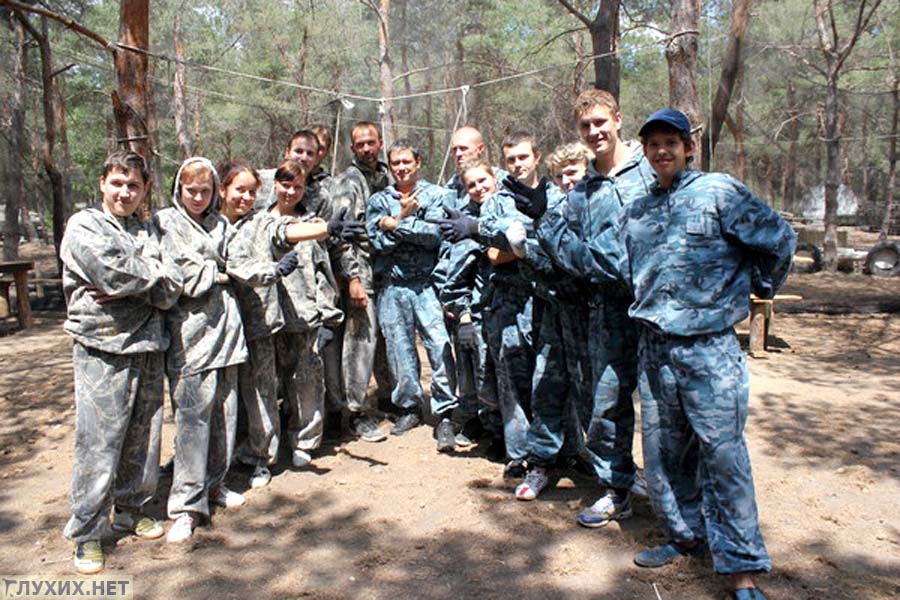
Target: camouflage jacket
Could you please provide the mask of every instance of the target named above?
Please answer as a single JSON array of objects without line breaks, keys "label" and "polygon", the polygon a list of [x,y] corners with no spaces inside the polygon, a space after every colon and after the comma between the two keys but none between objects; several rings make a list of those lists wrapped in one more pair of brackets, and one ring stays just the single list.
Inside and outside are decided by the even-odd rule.
[{"label": "camouflage jacket", "polygon": [[412,191],[421,190],[416,199],[420,207],[418,212],[401,220],[395,231],[385,232],[377,225],[381,219],[388,216],[398,217],[401,209],[398,192],[393,185],[370,197],[366,210],[367,234],[375,252],[373,271],[377,289],[395,283],[427,280],[431,281],[439,258],[438,253],[443,240],[438,226],[425,220],[443,218],[445,202],[452,192],[420,179]]},{"label": "camouflage jacket", "polygon": [[167,368],[170,373],[192,374],[241,363],[247,360],[247,351],[239,307],[232,284],[218,284],[219,275],[225,272],[227,246],[234,231],[226,219],[218,213],[218,194],[214,192],[212,203],[200,223],[190,217],[180,201],[180,176],[184,165],[197,159],[187,159],[176,176],[171,207],[162,210],[156,215],[163,245],[180,269],[184,282],[183,292],[177,303],[168,311],[166,321],[172,339],[167,354]]},{"label": "camouflage jacket", "polygon": [[[481,210],[482,218],[479,223],[489,223],[493,225],[487,235],[482,231],[481,236],[488,245],[508,251],[509,246],[503,233],[510,223],[514,221],[519,221],[525,226],[526,231],[533,230],[531,219],[517,210],[514,197],[508,191],[502,190],[485,200]],[[531,270],[538,265],[533,263],[534,255],[530,257],[526,254],[525,258],[498,265],[492,265],[488,278],[491,287],[504,286],[509,286],[517,288],[523,291],[533,292],[535,275]]]},{"label": "camouflage jacket", "polygon": [[[79,211],[68,220],[60,250],[60,257],[63,263],[63,283],[67,304],[67,319],[63,327],[74,339],[85,346],[116,354],[165,351],[169,345],[169,337],[164,326],[164,312],[176,302],[182,290],[181,272],[166,253],[161,251],[158,229],[153,221],[142,222],[135,216],[120,220],[99,208],[93,207]],[[118,299],[99,304],[92,294],[93,290]]]},{"label": "camouflage jacket", "polygon": [[[442,257],[438,269],[446,275],[440,290],[439,296],[442,306],[457,317],[467,313],[471,314],[475,322],[479,321],[482,308],[489,303],[489,299],[485,294],[490,290],[486,285],[491,266],[486,254],[486,247],[477,241],[469,239],[450,245]],[[466,215],[476,218],[480,217],[482,205],[471,200],[462,210]]]},{"label": "camouflage jacket", "polygon": [[281,279],[276,272],[277,261],[273,258],[272,242],[268,234],[268,227],[273,218],[267,210],[254,209],[234,224],[236,233],[229,243],[226,264],[226,272],[235,282],[234,287],[241,309],[246,340],[255,340],[276,333],[284,327],[285,321],[278,298],[278,290],[275,284]]},{"label": "camouflage jacket", "polygon": [[651,193],[635,200],[625,208],[616,226],[616,241],[599,254],[609,276],[621,275],[635,296],[628,314],[658,330],[673,335],[701,335],[725,330],[748,316],[750,291],[764,298],[771,298],[787,278],[796,242],[795,234],[787,222],[750,192],[743,184],[729,175],[686,170],[679,173],[668,191],[654,186]]}]

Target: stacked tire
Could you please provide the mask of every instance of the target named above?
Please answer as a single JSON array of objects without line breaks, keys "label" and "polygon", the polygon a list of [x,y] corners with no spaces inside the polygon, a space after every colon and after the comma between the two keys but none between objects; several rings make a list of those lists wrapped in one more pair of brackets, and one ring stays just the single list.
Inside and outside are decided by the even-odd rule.
[{"label": "stacked tire", "polygon": [[888,277],[900,276],[900,243],[894,242],[880,242],[869,250],[865,262],[865,271],[873,276]]}]

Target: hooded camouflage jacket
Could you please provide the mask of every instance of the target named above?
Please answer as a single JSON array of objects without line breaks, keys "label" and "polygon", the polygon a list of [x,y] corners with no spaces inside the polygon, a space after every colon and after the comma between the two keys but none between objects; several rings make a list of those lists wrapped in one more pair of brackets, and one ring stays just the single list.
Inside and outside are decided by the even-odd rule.
[{"label": "hooded camouflage jacket", "polygon": [[[228,222],[218,211],[218,177],[213,166],[204,158],[190,158],[183,163],[176,176],[171,207],[160,211],[157,216],[164,246],[180,269],[184,280],[183,294],[167,315],[167,324],[172,340],[167,356],[167,368],[170,373],[194,374],[204,371],[242,363],[248,358],[240,311],[232,284],[218,284],[219,274],[225,271],[228,243],[233,234],[233,229]],[[212,202],[199,223],[190,217],[181,201],[181,174],[186,164],[201,161],[216,175]]]},{"label": "hooded camouflage jacket", "polygon": [[[63,268],[63,283],[67,304],[67,319],[63,327],[75,340],[85,346],[116,354],[126,354],[164,351],[170,344],[164,324],[164,312],[176,302],[182,290],[182,278],[179,269],[161,249],[157,227],[153,221],[143,222],[134,216],[122,220],[95,206],[78,212],[68,220],[60,251]],[[93,290],[118,299],[103,303],[97,302],[92,294]]]},{"label": "hooded camouflage jacket", "polygon": [[[480,319],[480,315],[483,308],[490,303],[489,297],[485,295],[490,289],[486,284],[491,265],[486,254],[486,247],[476,240],[468,239],[451,245],[441,258],[439,270],[446,274],[446,279],[441,287],[439,296],[441,303],[446,310],[457,316],[469,313],[477,323]],[[462,212],[470,217],[479,218],[483,206],[470,198],[467,206],[463,207]]]},{"label": "hooded camouflage jacket", "polygon": [[284,327],[285,321],[278,298],[278,289],[276,284],[281,278],[276,272],[277,263],[274,259],[269,227],[274,218],[268,211],[256,208],[243,217],[234,224],[236,232],[228,245],[226,272],[235,282],[235,289],[241,310],[245,334],[248,341],[259,339],[276,333]]}]

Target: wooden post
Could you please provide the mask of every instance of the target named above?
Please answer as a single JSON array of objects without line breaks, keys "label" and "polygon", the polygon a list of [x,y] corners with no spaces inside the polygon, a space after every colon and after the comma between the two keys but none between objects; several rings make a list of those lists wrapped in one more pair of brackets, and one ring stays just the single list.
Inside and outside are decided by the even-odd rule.
[{"label": "wooden post", "polygon": [[749,349],[750,356],[754,358],[767,358],[766,345],[766,335],[767,333],[766,314],[771,301],[751,299],[750,320]]}]

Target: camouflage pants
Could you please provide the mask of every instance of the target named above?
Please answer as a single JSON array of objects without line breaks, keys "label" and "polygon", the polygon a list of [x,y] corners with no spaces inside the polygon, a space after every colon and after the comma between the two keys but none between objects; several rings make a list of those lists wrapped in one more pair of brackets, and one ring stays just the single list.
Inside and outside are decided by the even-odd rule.
[{"label": "camouflage pants", "polygon": [[238,458],[242,463],[257,466],[271,465],[276,462],[280,439],[280,420],[278,411],[277,396],[276,362],[273,336],[265,336],[260,338],[247,341],[249,360],[238,367],[240,398],[246,413],[247,438],[237,451]]},{"label": "camouflage pants", "polygon": [[[458,423],[463,424],[470,419],[498,408],[496,386],[496,379],[492,360],[489,355],[483,333],[483,327],[480,321],[473,321],[477,331],[479,344],[475,350],[461,348],[455,333],[453,337],[456,360],[459,406],[454,417]],[[458,327],[458,322],[454,327]]]},{"label": "camouflage pants", "polygon": [[532,420],[528,432],[529,464],[544,467],[552,465],[558,455],[579,453],[583,455],[587,452],[577,410],[579,406],[590,406],[592,402],[590,383],[590,368],[586,351],[587,336],[584,324],[587,320],[587,310],[582,305],[547,301],[535,298],[535,307],[541,318],[535,320],[537,325],[535,369],[532,384]]},{"label": "camouflage pants", "polygon": [[368,388],[371,377],[374,373],[379,390],[391,390],[390,380],[383,355],[380,361],[375,360],[380,347],[382,355],[384,350],[377,322],[375,303],[374,297],[370,296],[366,308],[352,307],[346,294],[342,297],[345,320],[335,331],[335,339],[322,351],[326,386],[326,405],[331,412],[345,408],[354,413],[371,412],[375,407],[374,398],[368,397]]},{"label": "camouflage pants", "polygon": [[449,336],[445,324],[442,310],[432,285],[427,282],[389,285],[379,292],[377,310],[379,323],[385,339],[388,361],[395,384],[391,400],[396,406],[406,409],[422,406],[424,395],[420,382],[421,367],[416,346],[416,332],[421,337],[432,371],[430,412],[435,415],[442,415],[456,408],[456,369]]},{"label": "camouflage pants", "polygon": [[173,481],[169,496],[167,509],[170,518],[177,518],[181,513],[192,512],[209,517],[209,491],[222,484],[229,467],[234,449],[237,414],[237,403],[238,365],[213,369],[194,374],[169,373],[170,396],[175,407],[175,453]]},{"label": "camouflage pants", "polygon": [[75,342],[73,348],[73,363],[76,407],[75,450],[70,501],[72,514],[64,529],[64,536],[77,542],[101,539],[108,531],[111,506],[133,511],[139,510],[155,493],[158,478],[163,407],[164,354],[153,352],[123,355],[113,354],[90,348]]},{"label": "camouflage pants", "polygon": [[582,426],[586,426],[587,456],[599,481],[603,484],[617,488],[628,489],[634,483],[635,469],[632,452],[635,416],[632,396],[637,384],[637,336],[635,322],[627,316],[627,301],[617,298],[601,297],[590,306],[588,337],[593,401],[592,405],[582,405],[579,410]]},{"label": "camouflage pants", "polygon": [[275,347],[278,376],[289,414],[287,431],[292,449],[297,449],[309,452],[318,448],[322,439],[324,420],[324,380],[322,359],[316,348],[318,328],[302,332],[280,332],[275,335]]},{"label": "camouflage pants", "polygon": [[503,421],[504,438],[508,457],[512,459],[524,459],[529,455],[527,435],[529,427],[531,392],[531,385],[535,362],[534,349],[532,345],[532,312],[533,302],[531,294],[512,288],[498,287],[493,293],[490,306],[483,316],[488,348],[493,360],[497,382],[497,397]]},{"label": "camouflage pants", "polygon": [[715,570],[721,574],[771,569],[771,564],[759,528],[750,461],[743,433],[748,411],[749,387],[745,358],[733,330],[696,337],[673,337],[655,333],[643,326],[640,338],[639,365],[645,475],[652,505],[669,537],[678,542],[707,539]]}]

